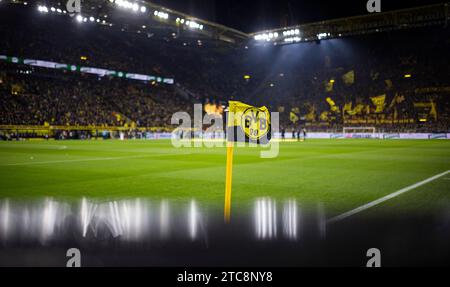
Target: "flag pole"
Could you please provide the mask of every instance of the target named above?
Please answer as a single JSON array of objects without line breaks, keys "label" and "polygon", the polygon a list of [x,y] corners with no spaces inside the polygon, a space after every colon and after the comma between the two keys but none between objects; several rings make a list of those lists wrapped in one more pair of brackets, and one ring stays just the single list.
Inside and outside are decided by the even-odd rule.
[{"label": "flag pole", "polygon": [[227,149],[226,170],[226,175],[225,194],[224,215],[224,219],[226,223],[230,223],[231,206],[231,202],[232,180],[232,176],[233,154],[233,149],[234,147],[233,142],[227,142]]}]

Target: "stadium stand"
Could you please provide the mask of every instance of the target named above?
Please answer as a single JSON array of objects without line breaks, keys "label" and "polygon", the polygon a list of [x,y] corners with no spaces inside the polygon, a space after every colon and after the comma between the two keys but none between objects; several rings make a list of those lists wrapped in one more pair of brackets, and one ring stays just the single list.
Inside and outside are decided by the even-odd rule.
[{"label": "stadium stand", "polygon": [[0,44],[0,55],[42,60],[175,78],[175,84],[170,85],[153,81],[139,81],[106,76],[101,77],[84,73],[35,67],[0,60],[0,125],[57,126],[99,126],[171,130],[170,117],[176,111],[192,112],[194,103],[225,105],[230,98],[258,105],[269,105],[271,110],[280,112],[281,127],[289,131],[305,127],[310,131],[337,131],[346,125],[357,126],[376,126],[378,130],[390,132],[449,132],[450,120],[450,83],[447,72],[448,68],[450,44],[448,27],[440,25],[413,28],[288,45],[251,45],[246,42],[232,45],[220,40],[198,36],[182,37],[168,29],[165,34],[155,35],[142,29],[137,32],[115,27],[77,23],[73,18],[56,15],[37,15],[34,7],[2,6],[4,16],[0,20],[0,31],[3,39]]}]

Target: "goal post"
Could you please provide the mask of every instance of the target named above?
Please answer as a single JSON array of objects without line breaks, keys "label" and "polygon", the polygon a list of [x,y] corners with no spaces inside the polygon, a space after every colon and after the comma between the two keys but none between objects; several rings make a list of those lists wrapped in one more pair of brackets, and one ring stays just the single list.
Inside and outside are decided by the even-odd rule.
[{"label": "goal post", "polygon": [[341,132],[345,135],[344,136],[347,134],[370,134],[375,135],[376,131],[376,128],[374,127],[343,127],[343,131]]},{"label": "goal post", "polygon": [[375,139],[380,138],[380,134],[377,134],[376,128],[374,127],[343,127],[343,129],[342,134],[344,138],[366,138]]}]

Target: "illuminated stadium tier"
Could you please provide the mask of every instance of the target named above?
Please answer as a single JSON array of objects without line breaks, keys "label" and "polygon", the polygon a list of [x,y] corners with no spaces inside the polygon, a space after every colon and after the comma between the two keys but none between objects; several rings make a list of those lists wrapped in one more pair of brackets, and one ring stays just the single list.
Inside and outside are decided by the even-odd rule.
[{"label": "illuminated stadium tier", "polygon": [[[236,32],[232,42],[205,33],[219,27],[174,11],[142,1],[137,10],[128,4],[105,1],[84,1],[85,5],[98,4],[71,18],[53,1],[25,5],[19,1],[12,4],[3,1],[0,10],[0,31],[4,40],[0,42],[0,91],[2,95],[0,110],[0,125],[66,125],[130,127],[171,129],[170,118],[173,112],[180,110],[191,112],[194,103],[204,103],[204,112],[223,109],[231,99],[267,107],[280,113],[280,127],[289,133],[304,128],[309,132],[322,131],[341,132],[343,127],[375,127],[382,132],[448,132],[450,115],[450,83],[448,77],[449,28],[441,24],[446,15],[445,5],[436,5],[394,12],[382,18],[389,22],[392,15],[397,15],[399,23],[410,23],[372,33],[379,26],[369,24],[374,30],[365,30],[353,23],[369,23],[383,14],[320,22],[332,30],[321,30],[324,41],[301,42],[294,45],[253,45],[254,40]],[[303,37],[308,29],[306,25],[273,31],[257,38],[259,43],[271,43],[270,39]],[[333,38],[335,31],[341,31],[344,22],[351,26],[353,36]],[[66,99],[75,105],[55,105]],[[76,69],[58,69],[67,64]],[[229,37],[231,30],[219,34]]]}]

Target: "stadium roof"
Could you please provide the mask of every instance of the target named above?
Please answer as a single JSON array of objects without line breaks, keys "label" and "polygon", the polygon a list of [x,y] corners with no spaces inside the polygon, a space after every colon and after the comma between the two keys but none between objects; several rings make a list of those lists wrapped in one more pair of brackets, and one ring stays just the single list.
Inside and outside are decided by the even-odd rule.
[{"label": "stadium roof", "polygon": [[431,5],[380,13],[376,13],[317,22],[257,32],[249,35],[257,42],[264,43],[271,42],[275,44],[289,44],[297,42],[314,41],[356,35],[419,27],[435,25],[447,24],[450,19],[449,8],[449,3]]},{"label": "stadium roof", "polygon": [[[298,42],[311,41],[378,32],[430,25],[443,24],[447,23],[449,19],[449,4],[445,3],[380,13],[376,13],[316,22],[306,24],[290,26],[257,32],[249,34],[220,24],[198,18],[148,1],[136,0],[84,0],[82,9],[74,18],[80,22],[96,22],[100,25],[107,25],[125,32],[146,33],[150,37],[157,36],[179,38],[192,38],[206,40],[215,40],[235,45],[252,43],[257,45],[262,44],[290,44]],[[41,13],[67,14],[65,1],[59,0],[40,0],[31,4],[25,0],[5,1],[7,2],[32,7],[36,6]]]}]

